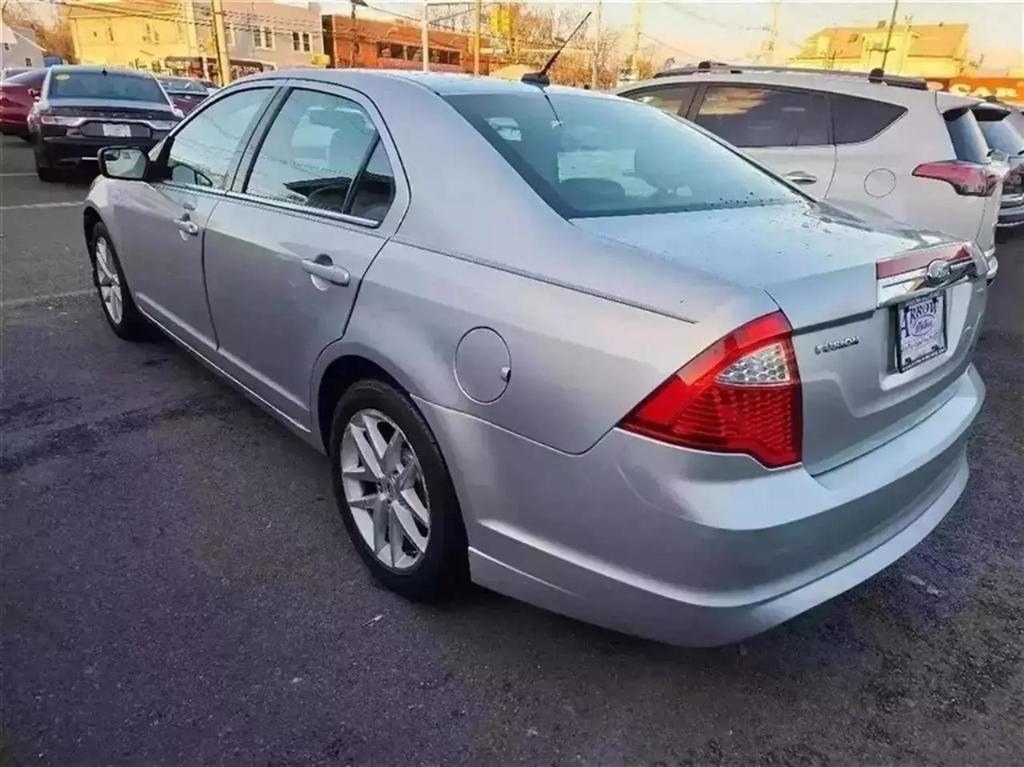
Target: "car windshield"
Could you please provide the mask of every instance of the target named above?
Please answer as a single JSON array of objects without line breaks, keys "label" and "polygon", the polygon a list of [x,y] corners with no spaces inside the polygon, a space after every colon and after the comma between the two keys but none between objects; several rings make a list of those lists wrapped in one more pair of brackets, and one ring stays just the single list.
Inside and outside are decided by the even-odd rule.
[{"label": "car windshield", "polygon": [[551,92],[544,98],[532,93],[451,95],[446,98],[497,150],[549,205],[566,218],[630,215],[755,206],[802,201],[803,197],[721,144],[681,120],[649,106],[625,100]]},{"label": "car windshield", "polygon": [[192,80],[185,78],[159,78],[161,84],[166,91],[178,93],[191,93],[205,95],[207,89],[198,81]]},{"label": "car windshield", "polygon": [[1010,121],[1008,117],[1002,119],[994,120],[980,119],[979,124],[989,147],[1006,153],[1011,156],[1024,155],[1024,139]]},{"label": "car windshield", "polygon": [[153,77],[97,71],[60,71],[51,73],[48,98],[81,98],[130,101],[165,102],[165,96]]}]

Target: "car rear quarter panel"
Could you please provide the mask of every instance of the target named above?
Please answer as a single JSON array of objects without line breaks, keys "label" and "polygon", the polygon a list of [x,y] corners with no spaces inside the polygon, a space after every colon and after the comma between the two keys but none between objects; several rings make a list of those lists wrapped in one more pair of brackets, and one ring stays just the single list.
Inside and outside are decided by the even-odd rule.
[{"label": "car rear quarter panel", "polygon": [[[470,414],[502,428],[567,453],[583,453],[648,394],[697,353],[740,324],[777,308],[762,291],[751,291],[744,300],[727,304],[700,323],[693,323],[490,266],[392,241],[385,246],[365,277],[346,336],[325,351],[317,366],[319,376],[331,360],[350,354],[368,357],[388,371],[409,393],[441,407]],[[490,405],[476,402],[463,391],[455,375],[455,352],[464,334],[477,327],[491,328],[501,336],[509,350],[511,373],[506,391]],[[490,375],[502,375],[497,364]]]}]

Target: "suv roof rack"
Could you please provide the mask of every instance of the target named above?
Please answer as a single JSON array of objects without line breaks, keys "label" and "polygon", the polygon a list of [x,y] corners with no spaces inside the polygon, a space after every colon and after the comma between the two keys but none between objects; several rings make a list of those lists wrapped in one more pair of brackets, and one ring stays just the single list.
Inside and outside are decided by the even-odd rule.
[{"label": "suv roof rack", "polygon": [[719,73],[740,74],[747,72],[769,72],[826,75],[830,76],[866,79],[870,82],[919,90],[928,90],[927,83],[923,78],[888,75],[880,68],[873,69],[869,72],[777,66],[751,65],[732,65],[727,63],[714,61],[703,61],[696,65],[669,69],[655,74],[654,78],[715,72]]}]

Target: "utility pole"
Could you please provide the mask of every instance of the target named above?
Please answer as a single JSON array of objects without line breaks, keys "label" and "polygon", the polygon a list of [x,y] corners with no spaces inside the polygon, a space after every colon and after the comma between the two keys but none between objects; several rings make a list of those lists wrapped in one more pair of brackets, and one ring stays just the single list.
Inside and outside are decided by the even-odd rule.
[{"label": "utility pole", "polygon": [[899,5],[899,0],[894,0],[892,12],[889,26],[885,45],[883,51],[883,56],[881,64],[881,68],[884,72],[886,65],[888,56],[890,49],[896,17]]},{"label": "utility pole", "polygon": [[643,4],[642,0],[634,0],[634,34],[631,72],[632,80],[637,82],[640,78],[639,59],[643,21]]},{"label": "utility pole", "polygon": [[591,82],[591,89],[598,90],[599,72],[599,62],[601,41],[602,29],[602,0],[597,0],[597,6],[596,25],[592,65]]},{"label": "utility pole", "polygon": [[221,87],[226,86],[232,80],[230,58],[228,50],[224,20],[224,13],[223,0],[211,0],[211,6],[213,18],[213,30],[218,71]]},{"label": "utility pole", "polygon": [[768,65],[775,65],[775,51],[778,35],[778,25],[781,0],[773,0],[772,18],[769,30],[769,38],[766,51]]},{"label": "utility pole", "polygon": [[426,72],[429,71],[429,33],[428,29],[429,23],[429,0],[423,0],[423,11],[421,31],[421,47],[422,71]]},{"label": "utility pole", "polygon": [[475,5],[474,34],[474,75],[480,75],[480,58],[482,15],[482,0],[476,0]]}]

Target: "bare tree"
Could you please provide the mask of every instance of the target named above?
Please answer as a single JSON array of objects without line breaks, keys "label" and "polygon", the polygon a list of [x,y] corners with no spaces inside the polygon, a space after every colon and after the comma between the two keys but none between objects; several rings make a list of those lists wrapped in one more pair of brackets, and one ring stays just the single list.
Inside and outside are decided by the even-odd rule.
[{"label": "bare tree", "polygon": [[35,35],[37,44],[48,54],[56,56],[69,63],[76,63],[74,48],[70,25],[64,16],[59,17],[56,24],[52,26],[45,24],[29,11],[23,0],[9,0],[3,6],[3,12],[4,22],[10,26],[23,28],[31,30]]}]

